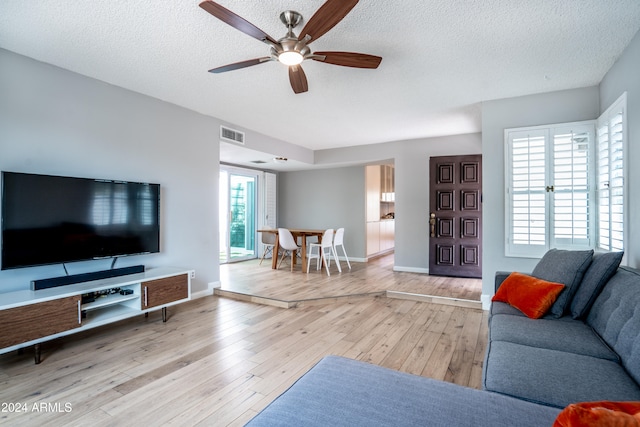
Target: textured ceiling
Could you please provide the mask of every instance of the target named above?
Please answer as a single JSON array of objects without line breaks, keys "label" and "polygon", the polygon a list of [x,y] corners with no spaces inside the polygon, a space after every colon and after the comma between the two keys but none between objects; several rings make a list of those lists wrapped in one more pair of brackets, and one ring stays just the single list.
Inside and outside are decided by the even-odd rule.
[{"label": "textured ceiling", "polygon": [[[480,131],[480,101],[596,85],[640,27],[640,0],[410,0],[400,1],[362,0],[339,25],[311,45],[313,49],[360,52],[384,57],[378,70],[363,70],[307,61],[303,64],[309,83],[309,92],[295,96],[291,90],[285,66],[274,62],[216,75],[206,72],[213,67],[268,55],[267,46],[214,18],[198,6],[198,0],[114,0],[103,2],[80,0],[50,0],[44,1],[4,0],[0,1],[0,47],[51,64],[203,113],[309,149],[319,149]],[[276,39],[287,33],[278,15],[288,8],[300,12],[307,21],[322,4],[323,0],[282,0],[260,1],[220,0],[220,4],[234,11]]]}]

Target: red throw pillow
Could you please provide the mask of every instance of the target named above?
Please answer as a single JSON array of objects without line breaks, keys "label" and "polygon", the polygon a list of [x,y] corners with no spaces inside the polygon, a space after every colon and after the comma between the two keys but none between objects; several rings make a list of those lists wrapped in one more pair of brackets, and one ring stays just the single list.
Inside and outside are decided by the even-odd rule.
[{"label": "red throw pillow", "polygon": [[560,412],[552,427],[579,427],[600,426],[623,427],[640,427],[640,402],[617,402],[601,401],[599,402],[587,402],[569,405]]},{"label": "red throw pillow", "polygon": [[548,311],[564,288],[564,284],[550,282],[527,275],[521,273],[513,272],[505,279],[492,299],[492,301],[498,301],[507,303],[523,312],[527,317],[536,319],[541,317]]}]

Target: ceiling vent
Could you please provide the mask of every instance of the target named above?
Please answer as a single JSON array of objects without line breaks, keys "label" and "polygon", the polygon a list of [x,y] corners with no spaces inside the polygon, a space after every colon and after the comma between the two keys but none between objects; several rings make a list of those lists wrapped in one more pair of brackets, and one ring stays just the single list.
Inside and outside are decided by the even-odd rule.
[{"label": "ceiling vent", "polygon": [[245,133],[222,126],[220,128],[220,135],[221,139],[230,142],[243,145],[245,144]]}]

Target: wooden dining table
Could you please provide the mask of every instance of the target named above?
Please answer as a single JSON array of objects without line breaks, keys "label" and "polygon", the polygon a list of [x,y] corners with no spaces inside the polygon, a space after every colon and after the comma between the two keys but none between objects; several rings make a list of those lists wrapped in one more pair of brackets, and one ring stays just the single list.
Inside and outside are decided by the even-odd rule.
[{"label": "wooden dining table", "polygon": [[[299,238],[301,242],[301,254],[302,270],[305,274],[307,271],[307,237],[317,236],[319,244],[325,231],[326,230],[312,229],[289,229],[297,243]],[[276,236],[272,259],[272,269],[277,269],[279,248],[278,229],[259,229],[258,232],[265,232],[272,233]],[[294,262],[295,264],[295,257]]]}]

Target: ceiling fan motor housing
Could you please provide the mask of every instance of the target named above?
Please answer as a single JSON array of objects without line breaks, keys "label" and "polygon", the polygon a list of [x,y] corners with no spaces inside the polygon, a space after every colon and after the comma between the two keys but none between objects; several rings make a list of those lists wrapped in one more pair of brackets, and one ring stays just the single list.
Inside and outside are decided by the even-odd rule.
[{"label": "ceiling fan motor housing", "polygon": [[215,68],[208,71],[216,74],[257,65],[272,61],[278,61],[288,66],[289,78],[292,88],[296,94],[308,91],[307,79],[300,64],[305,60],[310,59],[336,65],[360,68],[377,68],[383,58],[377,56],[350,52],[334,52],[330,51],[313,53],[307,45],[316,40],[340,22],[357,4],[359,0],[327,0],[308,21],[297,36],[292,30],[304,20],[300,13],[290,10],[285,11],[280,14],[280,19],[287,27],[287,35],[277,41],[263,31],[240,16],[211,0],[203,0],[199,5],[206,11],[227,24],[264,43],[271,47],[269,56],[238,62]]},{"label": "ceiling fan motor housing", "polygon": [[294,28],[302,21],[302,15],[295,11],[290,10],[280,13],[280,19],[287,27]]}]

